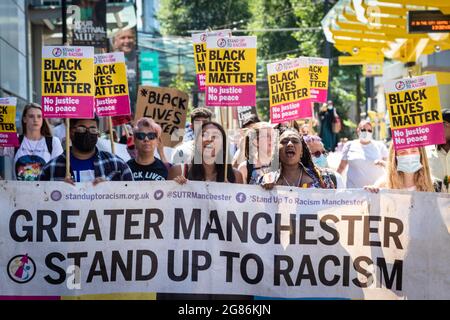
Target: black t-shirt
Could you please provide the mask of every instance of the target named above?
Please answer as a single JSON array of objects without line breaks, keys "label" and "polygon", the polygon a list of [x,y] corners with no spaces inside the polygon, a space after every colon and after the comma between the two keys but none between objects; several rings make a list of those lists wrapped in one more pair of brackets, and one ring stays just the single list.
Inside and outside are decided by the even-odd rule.
[{"label": "black t-shirt", "polygon": [[166,180],[168,176],[168,172],[167,168],[161,160],[155,158],[155,160],[152,164],[148,165],[141,165],[137,163],[135,159],[130,159],[127,163],[131,170],[133,174],[134,181],[161,181]]}]

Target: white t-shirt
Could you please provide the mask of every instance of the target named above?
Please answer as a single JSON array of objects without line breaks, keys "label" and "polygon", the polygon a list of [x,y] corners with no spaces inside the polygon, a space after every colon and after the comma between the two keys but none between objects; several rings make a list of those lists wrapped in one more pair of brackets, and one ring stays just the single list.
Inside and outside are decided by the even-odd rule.
[{"label": "white t-shirt", "polygon": [[188,164],[191,162],[194,151],[194,141],[192,140],[183,143],[175,148],[175,149],[172,154],[171,161],[172,165],[181,164]]},{"label": "white t-shirt", "polygon": [[65,143],[66,129],[65,125],[66,124],[62,123],[53,128],[53,136],[58,137],[61,142],[61,144]]},{"label": "white t-shirt", "polygon": [[26,137],[24,137],[22,142],[15,155],[14,156],[15,148],[12,147],[0,148],[0,155],[14,157],[14,176],[16,180],[25,181],[37,181],[43,166],[52,159],[62,154],[63,150],[60,141],[57,137],[52,137],[52,154],[49,153],[46,142],[45,137],[43,137],[39,140],[30,140]]},{"label": "white t-shirt", "polygon": [[347,183],[347,188],[361,188],[367,185],[372,185],[381,177],[386,173],[385,169],[381,166],[374,164],[374,161],[383,159],[388,157],[388,151],[386,147],[382,142],[376,141],[371,141],[371,143],[365,145],[360,143],[359,139],[347,142],[344,146],[342,153],[342,160],[348,160]]},{"label": "white t-shirt", "polygon": [[[131,157],[127,150],[127,145],[114,142],[115,150],[115,155],[119,157],[126,162],[130,160],[132,158]],[[96,145],[99,151],[106,151],[112,153],[110,140],[105,138],[99,138]]]}]

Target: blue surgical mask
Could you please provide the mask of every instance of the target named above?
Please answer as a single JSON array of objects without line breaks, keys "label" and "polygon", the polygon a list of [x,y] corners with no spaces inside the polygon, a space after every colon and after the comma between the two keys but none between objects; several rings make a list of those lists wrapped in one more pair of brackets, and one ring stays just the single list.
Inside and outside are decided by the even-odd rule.
[{"label": "blue surgical mask", "polygon": [[406,173],[414,173],[421,169],[422,165],[420,161],[420,155],[405,155],[401,156],[396,156],[397,162],[397,171],[400,171]]},{"label": "blue surgical mask", "polygon": [[322,153],[320,157],[317,157],[313,156],[312,159],[314,164],[319,167],[323,168],[327,168],[328,166],[328,164],[326,156],[323,154]]}]

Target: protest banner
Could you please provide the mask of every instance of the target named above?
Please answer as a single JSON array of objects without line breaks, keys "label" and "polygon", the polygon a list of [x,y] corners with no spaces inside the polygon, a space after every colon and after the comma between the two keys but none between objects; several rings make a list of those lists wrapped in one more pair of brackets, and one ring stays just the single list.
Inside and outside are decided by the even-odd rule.
[{"label": "protest banner", "polygon": [[226,38],[222,37],[213,37],[207,36],[206,49],[207,53],[206,58],[206,106],[249,106],[256,105],[256,37],[250,36]]},{"label": "protest banner", "polygon": [[19,142],[17,134],[17,130],[15,122],[16,112],[17,98],[13,97],[7,97],[3,98],[0,98],[0,147],[15,147],[19,146]]},{"label": "protest banner", "polygon": [[42,103],[44,117],[51,118],[94,118],[94,95],[95,91],[94,82],[94,47],[89,47],[44,46],[42,50]]},{"label": "protest banner", "polygon": [[304,118],[312,117],[312,112],[310,96],[310,86],[308,64],[308,58],[302,57],[293,59],[289,59],[272,63],[267,65],[269,84],[270,114],[271,123],[277,123]]},{"label": "protest banner", "polygon": [[312,57],[308,57],[308,65],[310,86],[311,102],[326,103],[327,101],[328,88],[329,72],[329,59]]},{"label": "protest banner", "polygon": [[162,129],[162,139],[164,146],[173,147],[181,141],[173,137],[178,137],[178,130],[183,129],[184,131],[185,126],[189,97],[186,93],[173,88],[154,87],[146,86],[139,86],[138,94],[137,107],[135,115],[135,120],[136,120],[142,117],[148,117],[154,119],[154,121],[160,125]]},{"label": "protest banner", "polygon": [[257,112],[256,107],[252,106],[240,106],[242,107],[237,107],[237,116],[239,124],[239,126],[241,129],[246,120],[253,116],[257,116]]},{"label": "protest banner", "polygon": [[206,40],[208,36],[227,37],[231,37],[231,29],[225,29],[223,30],[218,30],[210,32],[207,32],[192,34],[192,38],[194,53],[194,60],[196,71],[196,75],[199,91],[205,91],[206,69]]},{"label": "protest banner", "polygon": [[96,54],[94,58],[95,66],[94,83],[95,81],[95,111],[99,117],[108,116],[122,116],[131,114],[129,97],[128,92],[128,85],[126,73],[126,68],[124,54],[123,52],[112,52],[114,53]]},{"label": "protest banner", "polygon": [[435,74],[427,75],[388,81],[385,85],[385,91],[386,103],[390,118],[390,123],[395,150],[445,143],[445,139],[439,94],[439,89]]},{"label": "protest banner", "polygon": [[450,259],[448,227],[449,223],[450,195],[445,194],[383,190],[376,195],[363,190],[344,191],[279,187],[269,192],[257,186],[198,182],[192,181],[182,186],[172,182],[111,182],[99,184],[94,188],[89,184],[70,185],[62,182],[23,183],[14,181],[2,181],[0,197],[3,213],[0,217],[0,262],[1,296],[40,296],[55,297],[94,294],[134,292],[230,294],[286,298],[406,299],[450,299],[449,267]]}]

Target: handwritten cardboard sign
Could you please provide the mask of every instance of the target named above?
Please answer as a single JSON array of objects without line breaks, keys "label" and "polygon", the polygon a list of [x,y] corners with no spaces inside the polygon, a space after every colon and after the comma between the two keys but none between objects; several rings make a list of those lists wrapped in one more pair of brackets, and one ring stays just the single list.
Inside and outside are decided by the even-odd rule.
[{"label": "handwritten cardboard sign", "polygon": [[173,147],[179,143],[178,137],[180,136],[179,130],[185,128],[186,116],[188,107],[189,97],[186,93],[173,88],[154,87],[146,86],[140,86],[138,91],[137,108],[135,115],[135,120],[139,119],[142,117],[148,117],[153,119],[162,127],[162,139],[165,147]]}]

